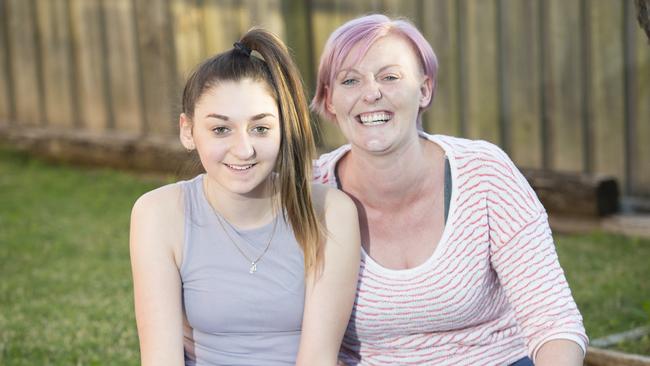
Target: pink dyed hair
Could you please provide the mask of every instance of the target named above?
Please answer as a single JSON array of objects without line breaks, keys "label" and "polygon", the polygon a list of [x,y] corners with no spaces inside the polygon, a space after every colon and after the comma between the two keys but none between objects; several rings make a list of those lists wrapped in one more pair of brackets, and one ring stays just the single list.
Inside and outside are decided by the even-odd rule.
[{"label": "pink dyed hair", "polygon": [[[327,111],[326,104],[331,92],[331,86],[345,59],[350,55],[356,64],[364,56],[375,41],[389,34],[394,34],[402,36],[411,43],[418,54],[424,73],[432,82],[433,92],[435,92],[438,63],[436,55],[428,42],[417,28],[410,21],[403,19],[392,19],[382,14],[373,14],[360,17],[347,22],[335,30],[330,36],[325,46],[320,62],[315,95],[310,105],[311,109],[322,117],[332,121],[336,118]],[[433,99],[433,95],[428,105],[419,110],[418,121],[422,112],[429,107]],[[357,46],[361,46],[355,52],[351,50]]]}]

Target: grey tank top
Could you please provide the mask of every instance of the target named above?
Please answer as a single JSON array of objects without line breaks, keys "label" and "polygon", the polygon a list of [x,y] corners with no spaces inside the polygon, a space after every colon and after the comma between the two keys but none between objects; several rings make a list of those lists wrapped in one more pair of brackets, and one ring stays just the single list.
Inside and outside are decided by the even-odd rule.
[{"label": "grey tank top", "polygon": [[[185,235],[182,264],[180,270],[184,312],[192,329],[191,342],[185,342],[185,365],[294,365],[300,340],[304,301],[304,258],[290,225],[279,214],[271,244],[267,252],[259,262],[255,273],[249,273],[250,263],[238,251],[224,231],[206,198],[203,188],[204,175],[200,175],[191,180],[180,182],[184,193],[185,217]],[[221,217],[224,227],[249,258],[257,258],[263,251],[273,230],[274,222],[259,228],[248,230],[241,230],[231,225]]]}]

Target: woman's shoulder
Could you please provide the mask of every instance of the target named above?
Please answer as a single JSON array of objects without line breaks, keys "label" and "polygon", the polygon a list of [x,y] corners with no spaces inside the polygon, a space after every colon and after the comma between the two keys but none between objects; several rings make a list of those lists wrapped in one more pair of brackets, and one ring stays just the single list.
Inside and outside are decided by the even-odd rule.
[{"label": "woman's shoulder", "polygon": [[497,145],[486,140],[476,139],[471,139],[460,137],[444,135],[435,135],[423,134],[430,140],[438,143],[444,145],[445,150],[449,150],[462,155],[468,154],[473,155],[480,155],[496,157],[503,157],[505,154],[503,150]]},{"label": "woman's shoulder", "polygon": [[343,145],[336,149],[321,155],[317,159],[313,161],[313,181],[325,184],[334,185],[335,181],[334,172],[336,165],[339,161],[350,149],[350,145],[348,143],[347,145]]}]

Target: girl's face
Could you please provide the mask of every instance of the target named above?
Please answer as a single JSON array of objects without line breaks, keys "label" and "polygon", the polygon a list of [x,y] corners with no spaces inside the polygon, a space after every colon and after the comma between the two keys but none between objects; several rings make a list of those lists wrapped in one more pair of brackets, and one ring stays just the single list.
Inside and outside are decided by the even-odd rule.
[{"label": "girl's face", "polygon": [[416,53],[411,44],[401,36],[388,34],[374,42],[360,61],[355,63],[348,57],[336,75],[326,107],[335,117],[342,132],[350,143],[357,148],[372,154],[383,154],[391,152],[413,139],[417,140],[417,119],[420,108],[427,106],[432,94],[432,84],[424,74]]},{"label": "girl's face", "polygon": [[194,118],[190,121],[188,116],[181,114],[180,120],[182,144],[189,149],[196,148],[202,164],[206,171],[208,178],[220,188],[231,193],[254,197],[264,194],[271,173],[274,169],[279,152],[281,137],[280,117],[277,104],[264,82],[250,79],[244,79],[237,81],[226,81],[220,82],[204,92],[195,105]]}]

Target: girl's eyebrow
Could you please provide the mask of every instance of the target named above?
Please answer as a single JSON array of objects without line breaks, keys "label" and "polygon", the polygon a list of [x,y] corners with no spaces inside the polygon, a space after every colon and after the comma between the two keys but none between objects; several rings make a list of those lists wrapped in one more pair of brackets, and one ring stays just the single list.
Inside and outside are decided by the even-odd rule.
[{"label": "girl's eyebrow", "polygon": [[256,115],[251,118],[252,121],[256,121],[267,117],[276,117],[271,113],[261,113]]},{"label": "girl's eyebrow", "polygon": [[229,121],[229,117],[222,115],[214,113],[209,113],[211,114],[206,115],[206,118],[216,118],[225,121]]}]

